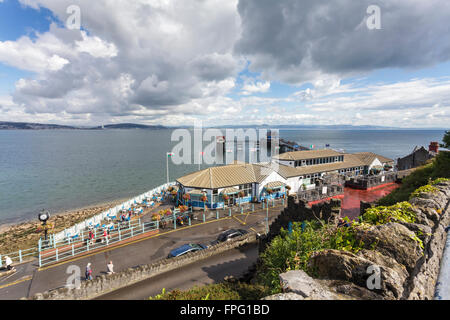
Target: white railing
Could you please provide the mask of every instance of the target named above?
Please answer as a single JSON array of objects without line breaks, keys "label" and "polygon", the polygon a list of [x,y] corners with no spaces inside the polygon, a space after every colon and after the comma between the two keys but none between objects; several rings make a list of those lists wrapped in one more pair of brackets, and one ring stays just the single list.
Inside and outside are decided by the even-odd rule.
[{"label": "white railing", "polygon": [[114,207],[75,225],[60,232],[53,235],[53,241],[60,241],[68,237],[72,237],[78,235],[83,231],[90,226],[94,226],[98,225],[108,217],[118,217],[120,210],[127,210],[131,208],[132,204],[141,203],[144,199],[153,197],[155,195],[165,191],[169,186],[173,186],[177,183],[173,182],[170,182],[153,189],[147,192]]}]

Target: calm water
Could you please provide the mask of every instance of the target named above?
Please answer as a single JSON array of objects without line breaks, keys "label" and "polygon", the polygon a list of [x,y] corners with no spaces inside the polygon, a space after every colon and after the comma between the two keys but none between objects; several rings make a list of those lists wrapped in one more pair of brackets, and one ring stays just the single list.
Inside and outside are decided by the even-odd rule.
[{"label": "calm water", "polygon": [[[166,182],[166,152],[171,151],[173,144],[170,140],[172,130],[129,130],[79,131],[0,131],[0,223],[4,223],[35,218],[40,209],[45,208],[54,213],[124,198],[130,198],[147,191]],[[430,141],[441,141],[444,131],[373,131],[300,130],[296,131],[280,131],[280,137],[297,141],[306,146],[313,144],[320,149],[329,143],[332,148],[344,149],[348,152],[370,151],[394,158],[408,154],[416,144],[427,146]],[[169,164],[171,180],[198,169],[198,165],[189,165],[177,166]]]}]

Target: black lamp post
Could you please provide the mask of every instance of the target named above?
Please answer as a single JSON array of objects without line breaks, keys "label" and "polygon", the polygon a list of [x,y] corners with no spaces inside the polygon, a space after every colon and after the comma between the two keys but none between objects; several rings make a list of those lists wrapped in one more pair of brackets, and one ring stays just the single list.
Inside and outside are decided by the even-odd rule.
[{"label": "black lamp post", "polygon": [[45,240],[47,240],[47,222],[50,217],[50,213],[47,211],[43,209],[38,215],[38,219],[41,221],[44,228],[45,236]]}]

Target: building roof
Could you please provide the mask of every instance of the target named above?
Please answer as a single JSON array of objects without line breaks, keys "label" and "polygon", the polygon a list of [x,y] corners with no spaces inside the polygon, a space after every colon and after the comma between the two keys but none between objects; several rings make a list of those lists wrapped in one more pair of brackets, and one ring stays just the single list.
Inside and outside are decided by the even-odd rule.
[{"label": "building roof", "polygon": [[305,160],[310,159],[326,157],[331,157],[341,155],[343,154],[341,153],[331,149],[322,149],[318,150],[305,150],[289,152],[281,154],[273,158],[279,159],[277,160],[292,161]]},{"label": "building roof", "polygon": [[232,187],[228,187],[230,188],[226,188],[221,191],[222,194],[226,194],[226,195],[239,193],[240,191],[239,189]]},{"label": "building roof", "polygon": [[[230,188],[234,186],[255,183],[262,183],[271,173],[276,172],[285,179],[319,173],[324,173],[344,169],[371,165],[377,157],[382,163],[393,162],[393,160],[373,153],[367,152],[352,154],[344,154],[331,150],[324,150],[325,152],[317,153],[318,149],[314,154],[309,153],[308,158],[313,157],[320,154],[323,157],[338,155],[344,155],[344,162],[337,162],[305,166],[293,167],[274,162],[266,163],[251,164],[239,162],[224,166],[213,167],[192,173],[176,180],[185,187],[208,189]],[[303,153],[312,151],[298,151]]]},{"label": "building roof", "polygon": [[364,164],[364,165],[368,165],[372,164],[375,159],[378,158],[378,159],[381,163],[394,162],[394,160],[377,154],[370,152],[361,152],[357,153],[354,153],[353,155],[358,157]]},{"label": "building roof", "polygon": [[176,180],[186,187],[213,189],[223,188],[263,181],[271,172],[271,171],[261,166],[250,164],[237,164],[230,164],[232,165],[213,167],[209,168],[189,174]]},{"label": "building roof", "polygon": [[266,188],[275,188],[282,187],[286,186],[286,184],[280,181],[272,181],[274,182],[270,182],[265,185]]}]

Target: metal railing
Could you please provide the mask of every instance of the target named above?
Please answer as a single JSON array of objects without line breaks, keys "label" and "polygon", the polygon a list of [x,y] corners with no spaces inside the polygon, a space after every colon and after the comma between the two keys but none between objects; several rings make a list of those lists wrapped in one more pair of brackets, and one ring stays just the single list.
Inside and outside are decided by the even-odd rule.
[{"label": "metal railing", "polygon": [[31,249],[20,250],[15,252],[4,254],[0,254],[0,267],[3,267],[3,260],[6,256],[10,257],[13,262],[20,263],[24,262],[33,258],[37,256],[38,254],[38,248],[29,248]]},{"label": "metal railing", "polygon": [[[107,247],[127,239],[130,239],[149,232],[167,228],[177,229],[178,223],[182,223],[191,226],[195,219],[197,223],[205,222],[209,219],[217,220],[223,217],[230,217],[235,213],[243,214],[260,210],[264,210],[276,206],[277,202],[281,202],[284,207],[286,199],[272,199],[267,203],[248,203],[247,206],[235,206],[231,208],[226,208],[204,211],[197,211],[195,217],[191,207],[188,211],[181,212],[177,210],[173,210],[169,215],[165,215],[159,220],[143,222],[141,218],[123,222],[117,222],[112,224],[109,234],[105,237],[103,232],[103,228],[88,230],[84,230],[75,237],[68,237],[60,241],[54,241],[51,236],[47,241],[41,239],[37,248],[33,248],[8,254],[13,261],[24,262],[26,257],[37,257],[39,262],[40,267],[65,260],[91,251]],[[91,230],[94,235],[93,239],[88,238]],[[0,260],[3,257],[6,255],[0,255]],[[3,263],[0,261],[0,267]]]},{"label": "metal railing", "polygon": [[[173,226],[175,230],[180,217],[187,220],[190,226],[192,222],[192,209],[182,212],[175,210],[170,215],[166,215],[159,220],[147,222],[141,222],[141,218],[134,220],[115,223],[109,233],[105,236],[102,230],[86,230],[82,232],[76,238],[70,237],[62,241],[55,241],[49,240],[46,242],[41,240],[39,244],[39,254],[38,258],[40,267],[64,260],[96,249],[107,247],[114,244],[149,232],[158,230],[164,226],[164,228]],[[88,236],[90,231],[94,234],[92,239]]]}]

